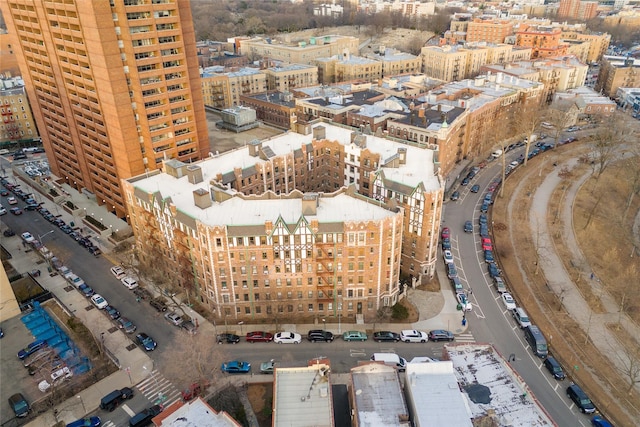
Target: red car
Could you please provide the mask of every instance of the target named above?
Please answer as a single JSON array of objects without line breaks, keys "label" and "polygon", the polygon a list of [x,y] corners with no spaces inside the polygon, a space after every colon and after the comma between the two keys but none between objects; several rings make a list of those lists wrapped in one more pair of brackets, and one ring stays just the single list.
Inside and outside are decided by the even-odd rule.
[{"label": "red car", "polygon": [[442,229],[441,236],[443,239],[448,238],[450,238],[450,229],[447,227],[445,227]]},{"label": "red car", "polygon": [[490,238],[482,238],[482,249],[485,250],[492,250],[492,243]]},{"label": "red car", "polygon": [[256,342],[269,342],[273,340],[273,336],[271,333],[260,331],[254,331],[246,334],[246,341],[251,343]]}]

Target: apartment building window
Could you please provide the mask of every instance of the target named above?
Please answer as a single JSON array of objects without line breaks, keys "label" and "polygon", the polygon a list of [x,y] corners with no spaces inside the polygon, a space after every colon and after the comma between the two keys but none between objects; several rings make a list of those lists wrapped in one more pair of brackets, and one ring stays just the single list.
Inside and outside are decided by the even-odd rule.
[{"label": "apartment building window", "polygon": [[298,304],[297,308],[299,312],[302,312],[303,310],[303,304]]},{"label": "apartment building window", "polygon": [[264,285],[266,288],[270,287],[270,281],[269,279],[265,279],[264,281]]},{"label": "apartment building window", "polygon": [[222,277],[226,276],[226,272],[225,268],[221,267],[220,269],[219,267],[219,275]]},{"label": "apartment building window", "polygon": [[312,304],[308,304],[308,310],[309,312],[313,312],[314,310],[314,305]]},{"label": "apartment building window", "polygon": [[230,301],[229,295],[228,294],[224,294],[222,295],[223,299],[223,303],[229,303]]},{"label": "apartment building window", "polygon": [[225,281],[221,281],[221,288],[223,289],[227,289],[227,282]]}]

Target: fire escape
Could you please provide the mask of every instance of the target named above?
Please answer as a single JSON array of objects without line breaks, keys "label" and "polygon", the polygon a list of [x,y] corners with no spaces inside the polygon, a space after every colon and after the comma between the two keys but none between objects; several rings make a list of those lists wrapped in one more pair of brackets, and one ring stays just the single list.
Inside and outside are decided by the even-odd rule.
[{"label": "fire escape", "polygon": [[8,134],[8,138],[10,142],[15,142],[19,141],[20,137],[19,127],[14,115],[10,107],[7,107],[2,114],[2,119],[6,130]]}]

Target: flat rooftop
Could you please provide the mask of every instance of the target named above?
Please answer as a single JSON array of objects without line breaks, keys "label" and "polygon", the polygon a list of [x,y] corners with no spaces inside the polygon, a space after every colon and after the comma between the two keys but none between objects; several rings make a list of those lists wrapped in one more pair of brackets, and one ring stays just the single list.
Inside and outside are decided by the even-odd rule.
[{"label": "flat rooftop", "polygon": [[365,364],[351,369],[351,378],[355,403],[353,408],[358,414],[358,419],[361,426],[374,426],[397,427],[409,425],[408,410],[403,396],[403,392],[397,370],[395,368],[374,362]]},{"label": "flat rooftop", "polygon": [[334,427],[334,422],[331,385],[329,378],[329,369],[327,365],[317,364],[308,367],[286,368],[276,368],[274,374],[274,382],[272,427]]}]

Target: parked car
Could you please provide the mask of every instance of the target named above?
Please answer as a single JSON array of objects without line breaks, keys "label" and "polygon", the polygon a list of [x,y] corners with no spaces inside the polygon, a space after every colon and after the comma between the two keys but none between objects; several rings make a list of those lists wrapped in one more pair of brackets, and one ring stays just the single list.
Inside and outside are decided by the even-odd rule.
[{"label": "parked car", "polygon": [[95,291],[89,286],[85,284],[81,285],[78,288],[83,295],[88,298],[89,298],[95,294]]},{"label": "parked car", "polygon": [[167,313],[164,315],[165,319],[171,323],[176,326],[180,326],[180,325],[183,321],[182,317],[177,313],[177,312],[174,311]]},{"label": "parked car", "polygon": [[449,279],[451,279],[458,276],[457,270],[454,263],[448,263],[446,264],[447,268],[447,274]]},{"label": "parked car", "polygon": [[123,267],[119,266],[113,266],[115,267],[111,267],[110,272],[118,279],[119,279],[123,278],[126,274],[126,273]]},{"label": "parked car", "polygon": [[499,276],[500,276],[500,270],[496,265],[495,263],[488,263],[487,266],[489,274],[491,278],[495,278]]},{"label": "parked car", "polygon": [[157,345],[157,343],[150,336],[145,333],[137,333],[136,338],[137,342],[147,351],[152,351],[156,349]]},{"label": "parked car", "polygon": [[473,232],[473,228],[472,221],[468,220],[466,220],[464,226],[464,232],[467,233],[471,233]]},{"label": "parked car", "polygon": [[450,250],[451,248],[451,243],[449,238],[444,238],[446,239],[442,239],[441,244],[443,252],[445,250]]},{"label": "parked car", "polygon": [[190,320],[186,320],[188,321],[184,321],[180,324],[180,328],[184,330],[188,333],[192,335],[196,334],[197,332],[197,328],[196,324],[192,321]]},{"label": "parked car", "polygon": [[163,407],[160,405],[153,405],[152,407],[145,409],[131,417],[129,421],[129,427],[135,427],[146,426],[151,424],[151,420],[163,411]]},{"label": "parked car", "polygon": [[544,365],[549,372],[553,375],[555,379],[560,380],[565,380],[565,374],[559,362],[553,357],[549,356],[544,360]]},{"label": "parked car", "polygon": [[323,330],[310,330],[307,335],[307,339],[312,342],[322,341],[327,342],[332,342],[334,339],[333,333],[329,331]]},{"label": "parked car", "polygon": [[344,333],[343,334],[343,340],[346,341],[366,341],[368,337],[366,333],[358,331],[348,331]]},{"label": "parked car", "polygon": [[101,420],[98,416],[95,416],[91,417],[87,417],[80,419],[68,424],[66,424],[66,427],[97,427],[101,425]]},{"label": "parked car", "polygon": [[23,360],[41,348],[47,345],[46,341],[44,340],[36,340],[29,344],[24,348],[18,352],[17,357],[21,360]]},{"label": "parked car", "polygon": [[251,343],[258,342],[269,342],[273,340],[273,334],[269,333],[270,332],[258,331],[253,331],[246,334],[246,341]]},{"label": "parked car", "polygon": [[473,185],[470,189],[470,192],[474,193],[478,193],[480,189],[480,186],[477,184]]},{"label": "parked car", "polygon": [[486,214],[485,215],[484,213],[479,215],[479,225],[487,225],[488,218]]},{"label": "parked car", "polygon": [[481,206],[480,211],[483,213],[487,213],[489,208],[489,204],[487,202],[483,202]]},{"label": "parked car", "polygon": [[167,310],[166,300],[164,298],[160,297],[159,298],[151,299],[149,302],[151,306],[159,312],[166,312]]},{"label": "parked car", "polygon": [[442,238],[450,238],[450,229],[448,227],[444,227],[442,230],[441,235]]},{"label": "parked car", "polygon": [[11,196],[7,198],[7,203],[10,205],[14,205],[18,203],[17,199],[15,197]]},{"label": "parked car", "polygon": [[91,302],[99,309],[103,309],[107,307],[108,306],[108,302],[99,294],[94,294],[91,298]]},{"label": "parked car", "polygon": [[463,293],[456,293],[456,298],[461,309],[461,310],[466,311],[471,311],[472,309],[472,304],[468,301],[467,296]]},{"label": "parked car", "polygon": [[279,332],[274,335],[273,341],[278,344],[299,344],[302,339],[300,334],[291,332]]},{"label": "parked car", "polygon": [[27,243],[31,243],[35,241],[35,238],[29,232],[25,232],[21,234],[21,238]]},{"label": "parked car", "polygon": [[30,406],[28,402],[21,393],[15,393],[8,398],[8,402],[16,417],[21,418],[27,416],[30,410]]},{"label": "parked car", "polygon": [[451,194],[450,199],[452,201],[457,201],[459,198],[459,191],[455,191]]},{"label": "parked car", "polygon": [[249,362],[235,360],[227,362],[221,364],[221,370],[226,373],[250,373],[251,366]]},{"label": "parked car", "polygon": [[373,340],[377,342],[396,342],[400,341],[400,334],[394,332],[386,331],[377,331],[379,332],[374,332],[373,336]]},{"label": "parked car", "polygon": [[508,292],[504,292],[503,294],[502,292],[501,298],[507,310],[512,310],[516,308],[516,304],[515,301],[512,296]]},{"label": "parked car", "polygon": [[447,250],[443,251],[443,256],[445,263],[453,263],[454,261],[453,256],[450,250]]},{"label": "parked car", "polygon": [[566,391],[567,395],[576,405],[582,413],[589,414],[595,412],[595,407],[584,391],[576,384],[571,384]]},{"label": "parked car", "polygon": [[431,341],[453,341],[454,339],[454,335],[450,331],[444,330],[433,330],[428,333],[428,339]]},{"label": "parked car", "polygon": [[122,278],[121,281],[124,286],[131,290],[136,288],[138,285],[137,281],[133,278],[128,276]]},{"label": "parked car", "polygon": [[502,293],[507,292],[507,289],[504,281],[501,277],[497,276],[492,278],[497,291],[502,294]]},{"label": "parked car", "polygon": [[22,215],[23,211],[18,207],[12,207],[11,209],[10,207],[10,212],[14,215]]},{"label": "parked car", "polygon": [[117,320],[120,316],[120,312],[114,307],[110,305],[107,305],[104,309],[105,311],[109,316],[112,320]]},{"label": "parked car", "polygon": [[483,237],[481,241],[483,251],[484,250],[492,250],[492,242],[490,238],[486,237]]},{"label": "parked car", "polygon": [[495,261],[492,250],[484,250],[484,258],[485,262],[489,263],[493,263]]},{"label": "parked car", "polygon": [[275,362],[272,358],[270,361],[261,363],[260,368],[260,372],[263,374],[271,374],[274,372],[275,366]]},{"label": "parked car", "polygon": [[599,415],[595,415],[591,420],[591,424],[595,427],[613,427],[613,424],[612,424],[607,420],[603,417]]},{"label": "parked car", "polygon": [[459,277],[456,276],[451,278],[451,282],[454,289],[456,293],[464,293],[464,289]]},{"label": "parked car", "polygon": [[15,235],[15,233],[12,229],[8,228],[4,230],[3,235],[6,237],[10,237]]},{"label": "parked car", "polygon": [[137,328],[135,324],[127,318],[125,317],[121,317],[117,319],[118,326],[119,328],[124,330],[125,332],[129,334],[134,332]]},{"label": "parked car", "polygon": [[236,344],[240,342],[240,337],[237,335],[229,333],[225,333],[221,334],[217,334],[216,340],[218,344],[227,343],[232,344]]},{"label": "parked car", "polygon": [[424,343],[428,341],[428,335],[426,332],[415,330],[402,330],[400,334],[401,340],[406,343],[417,342]]}]

